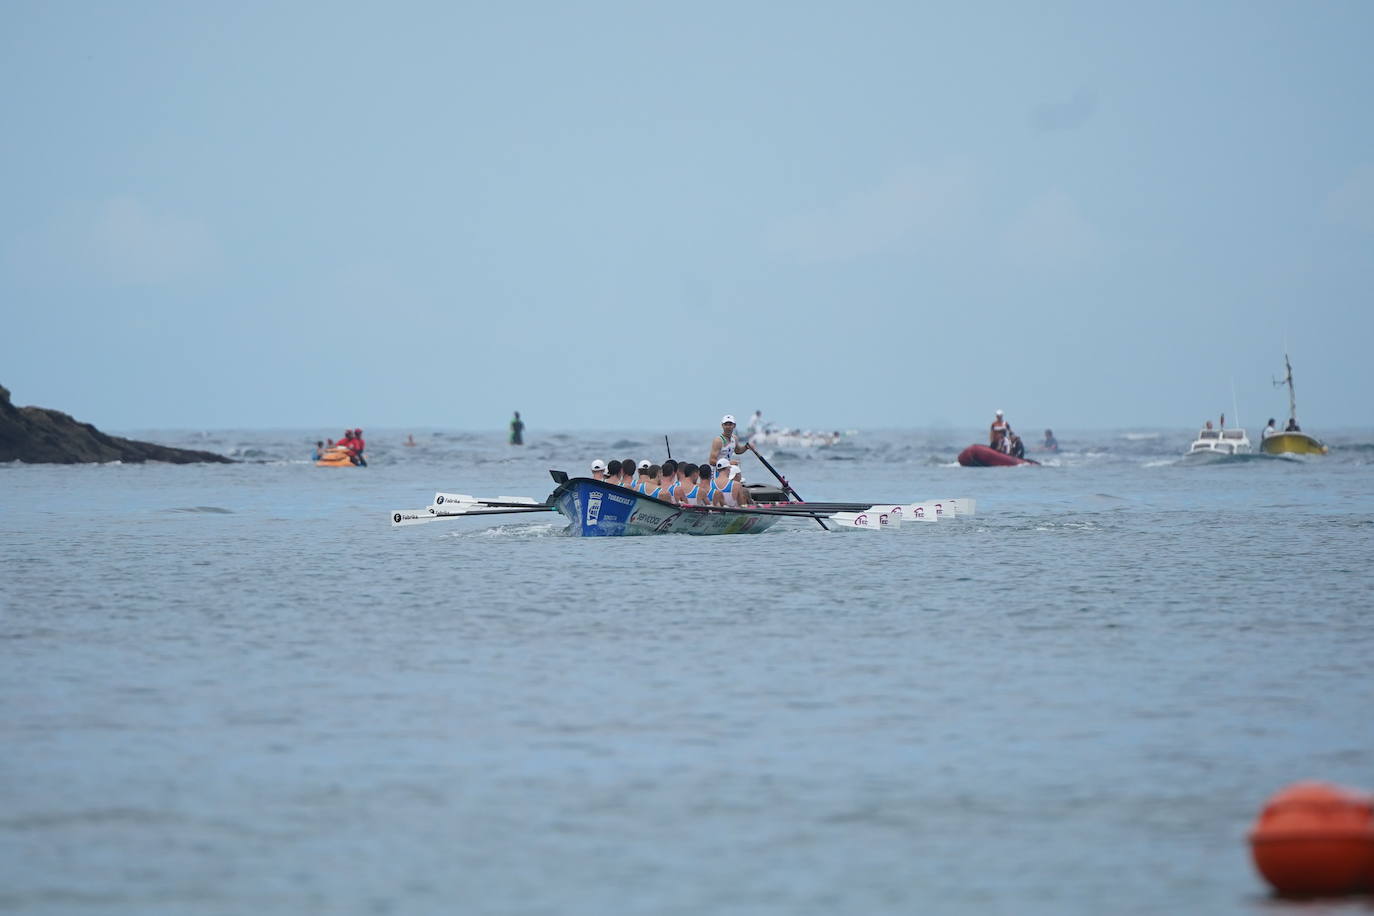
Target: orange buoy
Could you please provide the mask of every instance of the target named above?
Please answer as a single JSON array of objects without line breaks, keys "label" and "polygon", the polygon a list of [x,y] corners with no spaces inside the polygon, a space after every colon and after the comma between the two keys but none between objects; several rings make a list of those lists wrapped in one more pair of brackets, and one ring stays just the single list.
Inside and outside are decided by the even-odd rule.
[{"label": "orange buoy", "polygon": [[1307,781],[1288,786],[1268,800],[1250,834],[1251,850],[1257,869],[1280,895],[1293,897],[1335,895],[1374,891],[1374,796],[1361,791],[1326,783]]}]

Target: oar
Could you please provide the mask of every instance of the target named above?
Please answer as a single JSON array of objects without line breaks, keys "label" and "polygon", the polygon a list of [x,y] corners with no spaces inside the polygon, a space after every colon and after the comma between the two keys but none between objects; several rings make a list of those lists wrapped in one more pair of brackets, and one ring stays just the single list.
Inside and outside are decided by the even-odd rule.
[{"label": "oar", "polygon": [[669,437],[665,434],[665,447],[667,450],[667,455],[668,459],[672,460],[671,449],[669,442]]},{"label": "oar", "polygon": [[438,513],[431,511],[435,507],[428,507],[423,510],[396,510],[389,515],[393,527],[423,524],[453,518],[478,515],[524,514],[534,512],[546,512],[551,510],[547,508],[525,506],[521,508],[502,509],[500,508],[490,509],[482,507],[473,507]]},{"label": "oar", "polygon": [[715,506],[682,506],[682,511],[715,512],[733,514],[744,514],[777,516],[802,518],[807,517],[819,519],[829,517],[830,513],[821,510],[795,509],[752,508]]},{"label": "oar", "polygon": [[[785,492],[790,492],[792,496],[801,502],[805,502],[804,498],[791,486],[788,482],[757,450],[752,443],[748,443],[746,447],[756,455],[756,456],[763,464],[778,480],[781,484]],[[823,529],[829,531],[829,529],[821,518],[817,517],[816,521]]]}]

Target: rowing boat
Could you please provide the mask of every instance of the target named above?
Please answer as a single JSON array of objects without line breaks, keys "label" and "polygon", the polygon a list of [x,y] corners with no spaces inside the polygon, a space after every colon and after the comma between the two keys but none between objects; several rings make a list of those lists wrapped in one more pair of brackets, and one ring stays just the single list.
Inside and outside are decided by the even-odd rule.
[{"label": "rowing boat", "polygon": [[442,492],[436,493],[432,504],[421,510],[397,510],[390,513],[393,528],[463,517],[556,512],[568,519],[567,534],[583,537],[617,537],[677,533],[695,535],[762,533],[786,518],[820,522],[826,530],[899,530],[905,521],[913,525],[974,513],[974,500],[945,499],[914,503],[818,503],[775,501],[740,507],[682,506],[609,483],[588,478],[570,478],[560,471],[552,471],[557,487],[542,503],[528,497],[505,496],[488,498]]}]

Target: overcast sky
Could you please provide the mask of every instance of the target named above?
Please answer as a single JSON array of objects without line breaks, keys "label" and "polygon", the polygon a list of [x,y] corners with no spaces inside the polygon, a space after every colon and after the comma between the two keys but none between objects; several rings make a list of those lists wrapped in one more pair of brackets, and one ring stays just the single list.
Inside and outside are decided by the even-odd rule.
[{"label": "overcast sky", "polygon": [[1374,424],[1374,54],[1374,3],[561,3],[44,3],[0,4],[0,379],[18,403],[55,407],[104,428],[333,426],[499,428],[519,408],[533,428],[713,428],[724,411],[811,427],[984,426],[998,407],[1027,427],[1191,426],[1231,405],[1234,378],[1242,419],[1253,428],[1286,410],[1286,394],[1273,388],[1286,340],[1297,372],[1300,418],[1309,430]]}]

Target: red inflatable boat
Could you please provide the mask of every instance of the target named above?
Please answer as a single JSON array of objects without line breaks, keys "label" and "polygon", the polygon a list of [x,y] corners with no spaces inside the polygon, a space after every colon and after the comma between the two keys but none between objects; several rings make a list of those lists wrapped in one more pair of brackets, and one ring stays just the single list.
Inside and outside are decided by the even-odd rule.
[{"label": "red inflatable boat", "polygon": [[981,444],[972,444],[960,453],[957,460],[960,465],[966,467],[986,467],[1009,466],[1039,463],[1030,459],[1018,458]]}]

